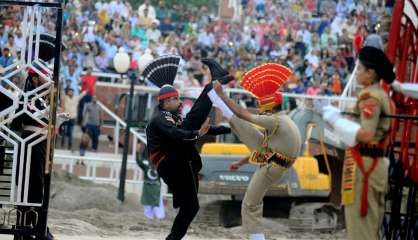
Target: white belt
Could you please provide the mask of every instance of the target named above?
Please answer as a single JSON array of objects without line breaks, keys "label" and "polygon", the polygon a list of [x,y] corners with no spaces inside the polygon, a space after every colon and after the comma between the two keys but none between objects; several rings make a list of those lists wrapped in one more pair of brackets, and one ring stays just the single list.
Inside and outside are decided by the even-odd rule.
[{"label": "white belt", "polygon": [[23,129],[24,131],[28,131],[35,132],[41,131],[41,134],[46,135],[47,135],[47,128],[45,127],[40,127],[34,126],[28,125],[30,126],[24,126]]}]

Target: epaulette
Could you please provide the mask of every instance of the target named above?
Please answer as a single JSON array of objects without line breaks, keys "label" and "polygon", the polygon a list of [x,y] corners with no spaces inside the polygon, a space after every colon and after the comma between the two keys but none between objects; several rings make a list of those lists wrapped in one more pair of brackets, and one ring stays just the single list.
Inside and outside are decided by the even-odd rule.
[{"label": "epaulette", "polygon": [[380,103],[383,101],[381,101],[381,97],[378,93],[370,91],[366,91],[366,92],[360,94],[358,98],[359,101],[365,100],[370,98],[374,98],[375,99]]}]

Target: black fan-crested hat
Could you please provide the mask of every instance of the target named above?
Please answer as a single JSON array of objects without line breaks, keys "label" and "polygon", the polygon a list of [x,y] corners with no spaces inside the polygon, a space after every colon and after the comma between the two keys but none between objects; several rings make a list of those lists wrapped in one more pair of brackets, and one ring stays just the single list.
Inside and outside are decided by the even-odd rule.
[{"label": "black fan-crested hat", "polygon": [[[43,33],[39,34],[39,51],[38,56],[42,61],[47,62],[54,58],[55,54],[55,43],[56,39],[54,36],[47,33]],[[32,52],[33,50],[32,56],[34,56],[34,52],[36,45],[36,35],[33,35],[33,43]],[[62,49],[66,49],[66,46],[62,44]]]},{"label": "black fan-crested hat", "polygon": [[157,58],[147,65],[142,73],[143,78],[151,82],[157,86],[161,88],[163,86],[167,84],[172,85],[176,77],[181,57],[177,55],[166,55]]}]

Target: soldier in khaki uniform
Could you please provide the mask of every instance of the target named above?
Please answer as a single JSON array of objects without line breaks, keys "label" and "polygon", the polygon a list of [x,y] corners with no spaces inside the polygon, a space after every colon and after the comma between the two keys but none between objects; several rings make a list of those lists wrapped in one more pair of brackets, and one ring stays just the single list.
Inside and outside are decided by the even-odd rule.
[{"label": "soldier in khaki uniform", "polygon": [[[247,145],[252,151],[249,161],[260,163],[250,182],[243,200],[241,212],[243,227],[250,235],[250,240],[265,240],[262,221],[263,197],[273,183],[279,179],[293,163],[298,155],[301,145],[301,138],[300,133],[295,123],[283,112],[275,112],[280,106],[280,101],[274,99],[260,104],[261,114],[252,114],[235,103],[224,94],[220,83],[214,83],[214,91],[209,92],[208,95],[212,101],[214,106],[220,109],[229,122],[233,131],[243,143]],[[234,164],[236,168],[243,164],[245,160]],[[263,132],[253,125],[255,124],[265,129]]]},{"label": "soldier in khaki uniform", "polygon": [[360,62],[356,73],[357,81],[363,88],[359,93],[357,102],[354,110],[358,116],[354,121],[343,118],[338,109],[331,106],[324,107],[323,118],[334,127],[334,131],[348,147],[343,170],[342,201],[345,206],[345,216],[348,239],[355,240],[376,240],[379,236],[378,232],[384,216],[384,197],[388,187],[388,161],[384,157],[384,152],[387,142],[391,123],[389,118],[381,118],[382,114],[390,114],[394,112],[394,108],[387,93],[381,88],[380,79],[390,84],[394,81],[393,67],[383,51],[373,47],[365,47],[360,50],[359,58]]}]

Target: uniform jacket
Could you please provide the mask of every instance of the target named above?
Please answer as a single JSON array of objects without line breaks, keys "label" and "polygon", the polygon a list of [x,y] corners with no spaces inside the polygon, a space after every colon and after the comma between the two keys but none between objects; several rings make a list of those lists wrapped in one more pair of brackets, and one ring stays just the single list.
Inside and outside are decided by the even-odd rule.
[{"label": "uniform jacket", "polygon": [[[159,163],[162,161],[173,161],[180,165],[188,164],[188,162],[192,162],[193,169],[196,173],[200,170],[202,165],[200,156],[195,146],[196,140],[198,140],[199,136],[198,130],[186,130],[182,128],[182,118],[165,110],[160,109],[153,117],[149,123],[146,130],[148,142],[147,143],[148,149],[152,163],[158,168]],[[211,126],[207,134],[212,135],[224,134],[230,132],[229,128],[221,126],[217,127]]]}]

